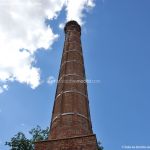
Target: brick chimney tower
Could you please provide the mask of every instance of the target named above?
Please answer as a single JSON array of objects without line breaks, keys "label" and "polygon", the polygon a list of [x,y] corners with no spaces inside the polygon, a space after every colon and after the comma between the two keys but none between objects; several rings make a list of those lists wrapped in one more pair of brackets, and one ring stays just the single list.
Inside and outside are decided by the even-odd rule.
[{"label": "brick chimney tower", "polygon": [[54,104],[51,121],[49,137],[47,141],[41,141],[35,143],[35,150],[97,150],[97,142],[95,134],[93,134],[91,120],[90,116],[89,103],[87,89],[87,83],[84,81],[86,80],[85,73],[81,41],[81,28],[79,24],[75,21],[69,21],[66,25],[64,29],[65,35],[65,40],[60,69],[57,86]]}]

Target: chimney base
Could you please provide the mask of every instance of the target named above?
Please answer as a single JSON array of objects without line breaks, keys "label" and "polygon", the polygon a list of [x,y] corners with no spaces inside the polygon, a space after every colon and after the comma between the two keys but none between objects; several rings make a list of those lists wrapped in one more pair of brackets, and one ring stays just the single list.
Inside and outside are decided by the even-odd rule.
[{"label": "chimney base", "polygon": [[35,150],[98,150],[97,142],[96,137],[96,135],[94,134],[90,135],[84,136],[69,138],[61,139],[51,140],[36,142],[35,145]]}]

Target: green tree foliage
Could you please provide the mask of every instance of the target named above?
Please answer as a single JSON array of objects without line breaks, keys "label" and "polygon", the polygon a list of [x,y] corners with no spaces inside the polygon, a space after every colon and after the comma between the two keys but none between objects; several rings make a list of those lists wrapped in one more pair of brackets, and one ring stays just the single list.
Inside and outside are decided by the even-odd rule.
[{"label": "green tree foliage", "polygon": [[27,139],[24,133],[20,132],[19,132],[13,137],[12,137],[10,141],[5,143],[5,145],[9,146],[10,148],[10,150],[34,150],[34,142],[45,140],[49,139],[48,138],[49,128],[44,129],[44,130],[40,128],[42,127],[38,126],[35,128],[34,128],[30,131],[29,132],[31,136],[31,138],[29,139]]},{"label": "green tree foliage", "polygon": [[24,149],[28,150],[32,150],[33,148],[31,141],[25,137],[24,133],[20,132],[18,133],[17,133],[13,138],[12,137],[10,142],[6,142],[6,146],[7,144],[10,148],[11,146],[11,150],[26,150]]},{"label": "green tree foliage", "polygon": [[35,127],[37,128],[30,129],[32,130],[28,132],[32,135],[32,139],[31,139],[33,143],[38,141],[47,140],[48,138],[49,128],[48,127],[45,129],[41,129],[41,127],[39,126]]},{"label": "green tree foliage", "polygon": [[[48,126],[47,128],[43,130],[40,126],[36,126],[38,127],[31,129],[31,131],[29,131],[29,133],[31,136],[31,138],[30,139],[26,138],[25,134],[21,132],[18,132],[15,136],[10,139],[10,141],[5,143],[5,145],[9,146],[10,148],[10,150],[34,150],[34,142],[45,140],[49,139],[48,138],[49,130]],[[98,150],[103,150],[103,148],[100,142],[98,142]]]}]

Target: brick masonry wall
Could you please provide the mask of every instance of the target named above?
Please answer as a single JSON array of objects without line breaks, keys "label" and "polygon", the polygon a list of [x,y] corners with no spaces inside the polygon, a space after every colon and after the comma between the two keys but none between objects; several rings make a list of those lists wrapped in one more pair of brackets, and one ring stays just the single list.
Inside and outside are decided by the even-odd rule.
[{"label": "brick masonry wall", "polygon": [[94,135],[88,135],[90,136],[85,136],[70,138],[66,139],[54,140],[39,142],[36,142],[35,145],[35,150],[98,150],[97,145],[96,136]]},{"label": "brick masonry wall", "polygon": [[65,28],[65,40],[60,69],[59,78],[58,77],[59,82],[57,85],[57,87],[52,117],[49,139],[53,139],[70,137],[77,136],[92,134],[93,133],[91,123],[89,105],[88,97],[87,92],[87,85],[85,81],[85,73],[83,56],[82,52],[81,37],[81,29],[79,25],[75,22],[70,22],[72,23],[67,24]]}]

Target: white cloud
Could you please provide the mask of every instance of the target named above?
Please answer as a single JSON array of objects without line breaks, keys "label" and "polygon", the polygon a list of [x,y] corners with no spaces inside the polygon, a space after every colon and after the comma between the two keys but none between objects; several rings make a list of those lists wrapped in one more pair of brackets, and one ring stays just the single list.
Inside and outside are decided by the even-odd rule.
[{"label": "white cloud", "polygon": [[4,84],[3,87],[3,89],[8,90],[8,85]]},{"label": "white cloud", "polygon": [[[52,0],[45,0],[43,3],[43,0],[28,0],[24,1],[16,0],[0,0],[0,11],[1,9],[0,18],[0,75],[0,80],[1,84],[5,84],[9,81],[17,81],[21,83],[25,83],[29,85],[34,89],[40,84],[40,69],[35,67],[34,68],[35,59],[34,55],[38,48],[43,48],[47,49],[51,46],[58,36],[57,34],[54,34],[50,26],[47,27],[45,24],[45,18],[52,20],[57,17],[57,13],[62,9],[63,3],[59,0],[57,2],[57,3]],[[0,93],[7,89],[0,85]]]},{"label": "white cloud", "polygon": [[[81,25],[85,24],[84,23],[84,19],[83,21],[84,16],[84,12],[85,10],[88,11],[92,8],[95,7],[95,3],[93,2],[96,0],[78,0],[80,1],[74,0],[61,0],[64,1],[64,5],[66,10],[66,21],[74,20],[76,21]],[[60,23],[59,26],[60,30],[61,28],[62,30],[65,25],[65,23]]]},{"label": "white cloud", "polygon": [[94,1],[95,0],[78,0],[80,1],[74,0],[67,0],[66,6],[67,16],[67,21],[72,20],[76,20],[81,26],[84,22],[83,21],[84,14],[83,11],[86,10],[87,10],[94,7],[95,6]]},{"label": "white cloud", "polygon": [[60,23],[59,26],[60,29],[63,29],[65,25],[65,23]]},{"label": "white cloud", "polygon": [[8,85],[6,84],[2,85],[0,87],[0,94],[3,93],[3,92],[8,90]]},{"label": "white cloud", "polygon": [[[8,89],[8,85],[6,88],[7,83],[10,82],[16,81],[30,85],[31,88],[35,89],[40,83],[40,68],[34,66],[36,60],[34,55],[38,48],[42,48],[47,49],[51,47],[53,43],[58,37],[58,35],[53,33],[51,26],[46,26],[45,21],[46,18],[50,20],[56,19],[62,9],[65,8],[66,10],[66,21],[73,20],[77,20],[82,26],[83,22],[83,11],[94,7],[94,0],[81,0],[77,1],[73,0],[30,0],[23,1],[19,0],[0,0],[0,11],[1,9],[0,16],[0,93],[2,93]],[[60,24],[61,29],[64,24]]]}]

